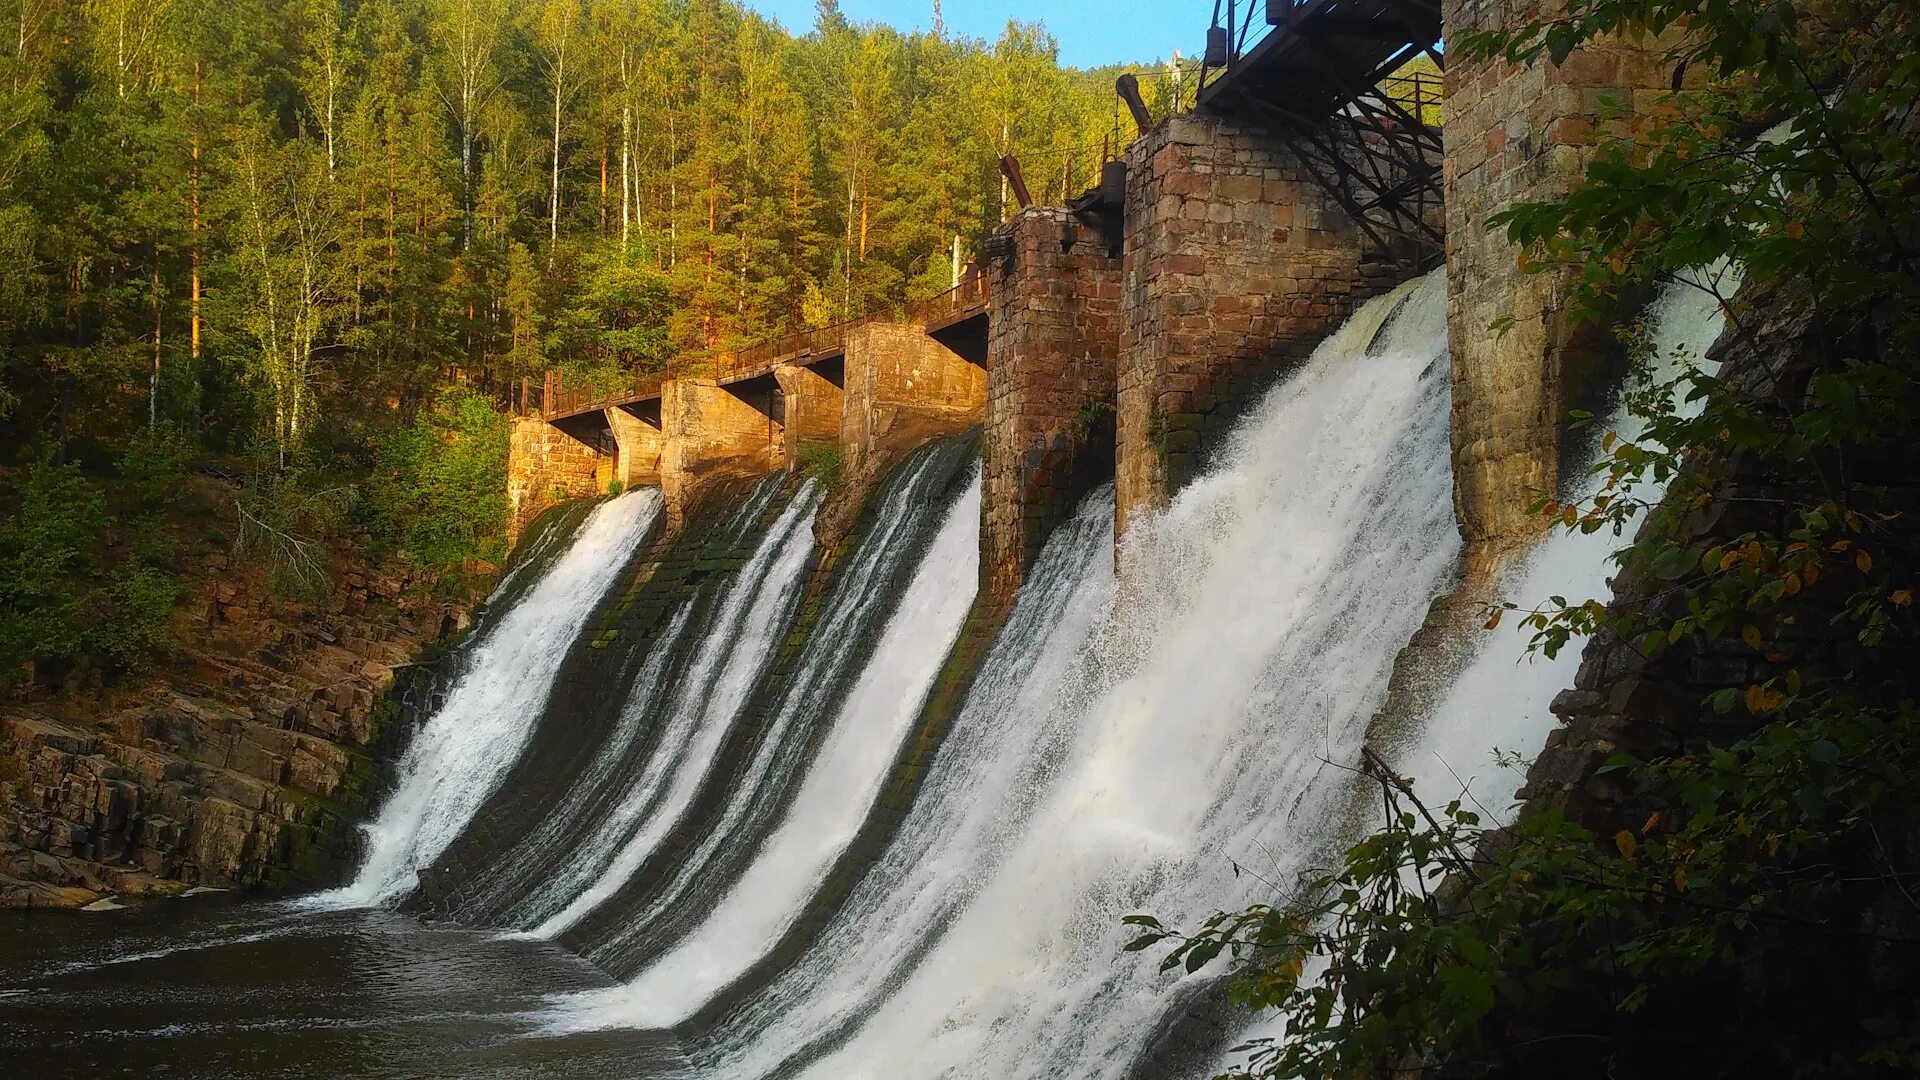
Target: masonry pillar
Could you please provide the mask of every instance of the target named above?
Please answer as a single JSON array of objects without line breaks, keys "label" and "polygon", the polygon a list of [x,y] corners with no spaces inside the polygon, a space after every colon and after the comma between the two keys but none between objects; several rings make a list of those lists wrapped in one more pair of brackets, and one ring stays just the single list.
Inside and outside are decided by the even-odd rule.
[{"label": "masonry pillar", "polygon": [[1045,540],[1087,489],[1113,476],[1113,412],[1121,288],[1120,260],[1111,255],[1104,235],[1062,208],[1032,206],[1001,226],[996,235],[1011,239],[1011,255],[989,261],[988,383],[982,536],[983,587],[997,603],[1008,607]]},{"label": "masonry pillar", "polygon": [[782,363],[773,369],[784,403],[784,455],[790,469],[797,469],[804,463],[806,446],[838,446],[841,436],[845,394],[842,387],[816,368]]},{"label": "masonry pillar", "polygon": [[[1451,58],[1447,68],[1444,130],[1449,334],[1452,356],[1452,441],[1456,510],[1473,564],[1494,562],[1540,534],[1546,525],[1527,510],[1535,497],[1556,492],[1564,472],[1580,463],[1562,460],[1568,410],[1596,404],[1622,361],[1608,321],[1571,326],[1565,314],[1573,277],[1570,272],[1526,273],[1502,229],[1487,226],[1488,216],[1518,201],[1557,199],[1571,192],[1583,178],[1605,98],[1644,112],[1669,88],[1670,73],[1659,69],[1664,40],[1630,42],[1622,39],[1573,53],[1562,65]],[[1514,0],[1446,0],[1444,35],[1449,42],[1526,17],[1551,17],[1556,3],[1542,9]],[[1496,332],[1491,325],[1509,317],[1511,325]]]},{"label": "masonry pillar", "polygon": [[679,377],[667,381],[662,387],[661,410],[663,442],[659,468],[663,497],[670,527],[678,529],[704,484],[721,477],[761,475],[780,466],[783,436],[779,423],[712,379]]},{"label": "masonry pillar", "polygon": [[509,503],[508,544],[515,542],[524,528],[544,510],[564,500],[593,495],[605,490],[596,474],[608,457],[539,417],[523,416],[511,420],[507,485]]},{"label": "masonry pillar", "polygon": [[[621,405],[606,410],[616,445],[614,476],[624,491],[638,486],[658,484],[660,480],[660,462],[664,447],[664,435],[657,424]],[[650,408],[653,417],[658,418],[658,402],[643,402],[638,407]]]},{"label": "masonry pillar", "polygon": [[985,419],[986,373],[931,337],[918,325],[870,323],[855,327],[847,334],[841,439],[850,473],[859,474],[873,460],[883,461],[934,438],[963,431]]},{"label": "masonry pillar", "polygon": [[1139,508],[1161,505],[1199,471],[1245,404],[1276,375],[1300,360],[1364,297],[1393,283],[1387,271],[1362,262],[1364,235],[1271,133],[1198,113],[1169,118],[1127,148],[1126,230],[1117,390],[1116,526],[1122,529]]}]

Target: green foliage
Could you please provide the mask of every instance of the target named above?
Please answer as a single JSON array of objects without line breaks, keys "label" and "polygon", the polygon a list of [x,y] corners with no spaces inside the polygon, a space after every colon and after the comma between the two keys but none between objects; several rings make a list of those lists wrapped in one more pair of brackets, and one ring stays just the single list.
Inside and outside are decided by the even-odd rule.
[{"label": "green foliage", "polygon": [[382,545],[405,552],[424,567],[453,570],[474,559],[498,560],[502,554],[506,513],[506,462],[509,436],[507,419],[483,395],[456,386],[442,391],[429,409],[421,411],[414,426],[393,429],[379,440],[365,508],[368,525]]},{"label": "green foliage", "polygon": [[828,490],[836,490],[844,480],[844,454],[838,442],[801,441],[799,448],[799,455],[802,471]]},{"label": "green foliage", "polygon": [[[1609,770],[1637,772],[1673,797],[1670,806],[1604,840],[1555,811],[1529,815],[1491,844],[1478,814],[1456,801],[1435,812],[1415,799],[1408,782],[1369,757],[1367,772],[1385,797],[1388,824],[1348,850],[1342,867],[1317,876],[1289,903],[1215,915],[1190,935],[1132,915],[1142,931],[1129,950],[1172,943],[1162,969],[1196,971],[1224,954],[1237,965],[1236,1001],[1279,1011],[1290,1036],[1250,1041],[1232,1077],[1336,1077],[1392,1074],[1535,1076],[1548,1068],[1578,1076],[1773,1075],[1788,1061],[1795,1076],[1905,1075],[1920,1062],[1920,1020],[1911,1009],[1913,938],[1850,915],[1872,887],[1901,890],[1903,845],[1880,841],[1920,829],[1911,785],[1920,780],[1920,720],[1907,705],[1896,713],[1827,710],[1801,724],[1770,724],[1756,736],[1708,754],[1659,762],[1613,761]],[[1868,984],[1892,998],[1853,992]]]},{"label": "green foliage", "polygon": [[[1632,287],[1681,281],[1713,293],[1728,321],[1727,372],[1692,365],[1658,378],[1638,327],[1623,331],[1641,370],[1627,401],[1640,431],[1602,431],[1594,497],[1537,506],[1563,529],[1621,536],[1615,599],[1553,597],[1520,615],[1547,655],[1595,638],[1653,664],[1729,656],[1735,673],[1690,707],[1704,734],[1667,758],[1610,760],[1597,778],[1636,819],[1591,832],[1602,811],[1532,810],[1496,834],[1458,802],[1433,812],[1375,758],[1366,763],[1387,807],[1386,823],[1292,897],[1212,918],[1189,935],[1141,915],[1134,950],[1171,943],[1165,966],[1195,971],[1224,956],[1236,966],[1238,1000],[1282,1014],[1289,1036],[1250,1043],[1234,1076],[1315,1078],[1416,1073],[1438,1076],[1909,1075],[1920,1066],[1920,925],[1913,869],[1920,859],[1920,718],[1914,707],[1911,508],[1882,496],[1882,484],[1908,485],[1920,405],[1920,268],[1911,245],[1920,233],[1920,153],[1910,119],[1920,98],[1919,3],[1574,0],[1552,15],[1450,43],[1457,54],[1559,63],[1604,34],[1665,35],[1675,90],[1655,107],[1613,118],[1580,188],[1559,202],[1514,205],[1498,215],[1530,270],[1567,276],[1581,317],[1607,319]],[[1745,269],[1746,288],[1726,295],[1721,259]],[[1687,702],[1634,700],[1627,712],[1687,711]],[[1516,604],[1489,610],[1490,630]]]},{"label": "green foliage", "polygon": [[235,528],[234,554],[263,568],[273,592],[285,597],[316,601],[328,595],[333,587],[329,542],[342,537],[360,500],[360,490],[336,476],[314,469],[297,468],[289,470],[267,469],[251,474],[234,497]]},{"label": "green foliage", "polygon": [[117,545],[109,534],[110,518],[101,492],[74,467],[41,462],[31,467],[20,486],[18,507],[0,523],[0,684],[45,670],[54,675],[89,663],[120,671],[137,666],[168,643],[167,621],[183,588],[156,564],[170,549],[161,535],[122,537]]}]

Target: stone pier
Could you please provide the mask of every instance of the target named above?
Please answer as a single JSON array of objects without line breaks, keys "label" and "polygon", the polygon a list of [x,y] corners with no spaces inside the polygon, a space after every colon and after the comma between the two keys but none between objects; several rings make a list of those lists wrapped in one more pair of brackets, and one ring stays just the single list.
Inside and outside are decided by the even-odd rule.
[{"label": "stone pier", "polygon": [[783,425],[756,404],[755,395],[744,395],[711,379],[680,377],[665,382],[660,400],[663,447],[659,462],[659,475],[669,528],[678,528],[703,485],[721,477],[759,475],[782,466]]},{"label": "stone pier", "polygon": [[872,463],[883,464],[900,453],[937,437],[960,432],[984,420],[987,373],[928,335],[922,327],[910,324],[868,323],[849,331],[846,342],[841,444],[850,474],[859,475]]},{"label": "stone pier", "polygon": [[844,362],[833,362],[811,367],[789,364],[776,365],[773,373],[782,393],[784,408],[784,455],[790,469],[799,468],[805,462],[807,446],[838,448],[842,431],[844,404]]},{"label": "stone pier", "polygon": [[[1489,216],[1515,202],[1562,198],[1582,180],[1607,98],[1640,113],[1670,88],[1671,72],[1659,69],[1663,41],[1620,41],[1576,51],[1562,64],[1452,59],[1446,72],[1445,201],[1452,379],[1452,437],[1456,509],[1473,562],[1494,562],[1540,535],[1547,523],[1527,513],[1535,496],[1555,493],[1568,470],[1580,467],[1562,458],[1568,410],[1594,405],[1625,360],[1610,333],[1611,319],[1573,327],[1566,316],[1572,273],[1527,273],[1503,230],[1486,225]],[[1538,7],[1512,0],[1447,0],[1443,14],[1446,40],[1531,17]],[[1495,321],[1511,317],[1507,330],[1491,330]]]},{"label": "stone pier", "polygon": [[1117,395],[1116,525],[1122,529],[1137,509],[1161,505],[1199,470],[1251,396],[1300,360],[1365,297],[1394,283],[1392,271],[1363,263],[1364,235],[1271,133],[1197,113],[1169,118],[1129,146]]},{"label": "stone pier", "polygon": [[526,525],[546,509],[562,501],[597,494],[605,490],[605,482],[599,475],[608,463],[608,455],[539,417],[516,417],[511,421],[507,483],[509,504],[508,543],[515,542]]},{"label": "stone pier", "polygon": [[659,400],[654,400],[627,406],[616,406],[606,410],[606,416],[611,427],[616,446],[614,477],[625,491],[637,486],[659,484],[665,440],[660,424],[661,414]]},{"label": "stone pier", "polygon": [[1121,288],[1120,266],[1100,232],[1062,208],[1033,207],[1002,225],[997,234],[1011,239],[1011,255],[990,261],[987,426],[982,533],[983,593],[1001,607],[1009,606],[1042,544],[1087,489],[1112,477],[1114,464],[1113,415]]}]

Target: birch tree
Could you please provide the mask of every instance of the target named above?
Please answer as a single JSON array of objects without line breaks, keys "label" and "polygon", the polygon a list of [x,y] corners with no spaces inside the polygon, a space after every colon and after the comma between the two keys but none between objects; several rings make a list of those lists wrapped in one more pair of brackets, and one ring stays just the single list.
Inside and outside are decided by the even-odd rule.
[{"label": "birch tree", "polygon": [[270,435],[279,465],[284,467],[314,423],[314,382],[316,357],[341,322],[342,294],[337,262],[339,216],[328,193],[323,156],[298,142],[276,147],[256,128],[241,135],[230,163],[237,262],[245,288],[233,317],[250,345],[251,374],[264,391],[271,420]]},{"label": "birch tree", "polygon": [[580,78],[577,68],[578,45],[583,29],[583,14],[579,0],[548,0],[533,10],[533,34],[551,105],[551,177],[549,191],[549,245],[557,242],[559,234],[560,182],[561,175],[563,111],[577,91]]},{"label": "birch tree", "polygon": [[457,138],[464,218],[462,246],[469,246],[473,242],[475,206],[478,186],[477,157],[481,123],[501,84],[495,57],[509,15],[504,0],[433,0],[432,25],[437,49],[434,65],[439,93],[453,124]]}]

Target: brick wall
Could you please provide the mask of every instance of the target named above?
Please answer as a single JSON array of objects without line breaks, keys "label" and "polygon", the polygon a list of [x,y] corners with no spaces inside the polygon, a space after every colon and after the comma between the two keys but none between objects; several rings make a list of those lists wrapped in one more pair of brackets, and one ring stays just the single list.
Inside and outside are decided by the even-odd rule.
[{"label": "brick wall", "polygon": [[1367,294],[1391,280],[1372,273],[1361,262],[1364,237],[1271,134],[1198,114],[1170,118],[1127,149],[1126,235],[1117,386],[1117,513],[1121,527],[1137,507],[1159,505],[1196,473],[1245,403],[1276,374],[1300,359]]},{"label": "brick wall", "polygon": [[841,436],[849,470],[858,474],[867,469],[871,457],[882,463],[935,437],[957,433],[982,421],[986,394],[986,373],[931,337],[918,325],[871,323],[856,327],[848,336],[845,359],[845,391]]},{"label": "brick wall", "polygon": [[596,473],[611,462],[609,458],[543,420],[533,417],[517,417],[512,421],[508,469],[509,543],[515,541],[524,527],[542,511],[566,499],[588,496],[605,491],[605,481]]},{"label": "brick wall", "polygon": [[990,262],[987,423],[982,534],[982,567],[984,592],[1001,606],[1008,606],[1045,539],[1089,486],[1110,478],[1113,468],[1113,403],[1119,337],[1120,261],[1110,256],[1103,236],[1062,208],[1030,208],[1000,227],[999,233],[1012,239],[1012,258]]},{"label": "brick wall", "polygon": [[[1559,452],[1567,410],[1587,406],[1609,383],[1617,352],[1605,325],[1569,326],[1564,314],[1571,278],[1565,273],[1529,274],[1518,267],[1516,250],[1486,218],[1513,202],[1560,198],[1583,178],[1605,97],[1644,111],[1667,89],[1671,73],[1659,68],[1660,41],[1620,41],[1583,48],[1560,66],[1453,59],[1446,74],[1445,161],[1449,329],[1453,361],[1452,434],[1457,512],[1468,544],[1491,555],[1527,542],[1543,527],[1526,510],[1534,495],[1556,489],[1562,469]],[[1446,39],[1504,26],[1516,17],[1553,14],[1512,0],[1449,0],[1443,13]],[[1489,325],[1511,316],[1512,328],[1496,333]]]}]

